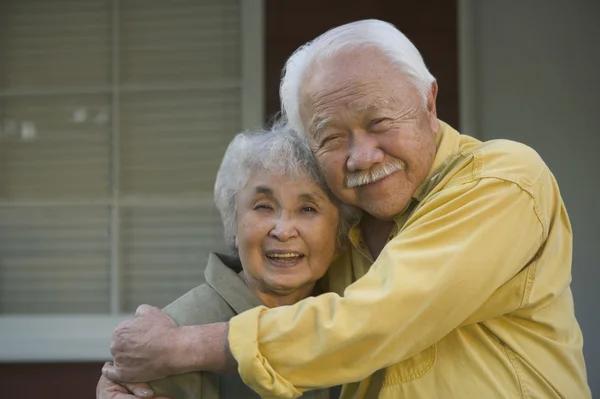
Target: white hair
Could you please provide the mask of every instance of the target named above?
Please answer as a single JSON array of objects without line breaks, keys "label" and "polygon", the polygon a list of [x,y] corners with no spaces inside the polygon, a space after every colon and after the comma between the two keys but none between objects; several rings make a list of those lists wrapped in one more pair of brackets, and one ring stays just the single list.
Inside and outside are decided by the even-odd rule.
[{"label": "white hair", "polygon": [[395,64],[417,90],[422,97],[425,105],[427,102],[427,96],[435,79],[426,66],[420,53],[410,40],[393,25],[379,20],[371,19],[349,23],[332,29],[319,36],[315,39],[298,48],[286,62],[280,88],[280,94],[282,111],[292,127],[306,136],[306,132],[300,117],[299,103],[300,89],[308,69],[318,60],[325,60],[341,52],[361,48],[369,47],[378,49]]},{"label": "white hair", "polygon": [[220,214],[224,229],[224,237],[227,245],[233,254],[238,254],[235,245],[235,235],[237,230],[236,209],[236,197],[239,190],[248,179],[257,174],[267,172],[274,173],[290,179],[305,178],[315,183],[328,197],[337,208],[339,216],[337,243],[340,248],[344,246],[349,229],[358,219],[358,210],[341,203],[331,192],[327,186],[314,156],[303,137],[294,131],[283,121],[278,121],[269,129],[261,129],[253,131],[248,131],[237,134],[228,146],[217,174],[214,189],[214,198],[215,204]]}]

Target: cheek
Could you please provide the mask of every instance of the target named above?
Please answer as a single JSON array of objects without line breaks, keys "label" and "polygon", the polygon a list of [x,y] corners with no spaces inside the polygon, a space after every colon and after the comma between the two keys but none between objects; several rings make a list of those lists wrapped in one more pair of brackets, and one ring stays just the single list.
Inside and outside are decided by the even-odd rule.
[{"label": "cheek", "polygon": [[412,132],[404,132],[400,134],[391,135],[387,137],[383,144],[383,148],[386,153],[394,158],[399,159],[407,163],[409,170],[420,169],[420,165],[428,162],[432,148],[435,155],[435,141],[433,137],[428,137],[423,132],[415,131]]},{"label": "cheek", "polygon": [[[309,230],[312,234],[310,235],[311,239],[310,246],[311,244],[311,253],[318,257],[320,262],[323,262],[323,257],[332,257],[335,253],[337,245],[337,231],[338,221],[337,217],[333,217],[329,218],[324,218],[317,227],[313,225]],[[325,262],[326,267],[330,262]]]},{"label": "cheek", "polygon": [[319,164],[326,182],[330,189],[335,193],[344,188],[345,170],[345,159],[341,156],[336,156],[333,154],[328,154],[319,158]]},{"label": "cheek", "polygon": [[318,254],[314,257],[310,263],[310,267],[314,276],[319,278],[325,274],[329,268],[333,260],[336,253],[337,247],[337,241],[336,236],[329,235],[323,240],[321,240],[320,246]]},{"label": "cheek", "polygon": [[265,222],[258,219],[246,217],[241,217],[238,223],[236,239],[238,246],[238,251],[241,259],[253,256],[256,252],[261,250],[262,241],[265,234]]},{"label": "cheek", "polygon": [[238,240],[239,243],[238,248],[238,254],[244,270],[252,279],[260,279],[264,272],[264,268],[262,254],[259,240],[251,234],[243,234]]},{"label": "cheek", "polygon": [[420,136],[414,141],[412,154],[420,154],[420,156],[416,159],[424,168],[429,169],[434,158],[436,153],[437,149],[435,138],[432,133],[426,132],[422,132]]}]

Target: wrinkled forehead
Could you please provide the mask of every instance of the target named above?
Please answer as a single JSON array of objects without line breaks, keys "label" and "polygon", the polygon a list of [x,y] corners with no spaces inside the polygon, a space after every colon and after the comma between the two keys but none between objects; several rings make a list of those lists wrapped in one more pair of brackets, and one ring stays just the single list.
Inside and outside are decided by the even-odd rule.
[{"label": "wrinkled forehead", "polygon": [[392,82],[387,85],[382,85],[377,82],[367,81],[365,82],[350,82],[346,85],[341,85],[337,87],[325,86],[313,92],[307,91],[300,106],[300,115],[304,129],[309,139],[315,138],[321,130],[328,126],[353,124],[378,115],[388,115],[395,114],[406,107],[406,103],[412,96],[405,91],[401,92],[399,84]]},{"label": "wrinkled forehead", "polygon": [[300,86],[299,95],[299,111],[306,132],[310,134],[309,127],[317,127],[321,124],[326,123],[325,119],[339,117],[341,112],[347,113],[351,116],[371,110],[398,106],[398,99],[418,94],[403,72],[386,57],[377,51],[373,52],[368,50],[340,54],[327,59],[313,62],[307,69]]},{"label": "wrinkled forehead", "polygon": [[260,169],[253,171],[259,173],[249,173],[242,183],[240,190],[241,195],[238,198],[260,195],[265,195],[269,197],[278,197],[282,195],[291,195],[296,196],[300,199],[309,199],[331,202],[328,193],[321,184],[317,181],[306,171],[299,168],[293,171],[289,170],[283,173],[279,170]]},{"label": "wrinkled forehead", "polygon": [[346,120],[362,119],[368,115],[372,115],[385,110],[393,110],[395,107],[395,101],[383,92],[374,91],[373,95],[367,96],[357,96],[357,98],[338,104],[330,104],[330,106],[319,106],[320,104],[313,103],[315,106],[307,108],[306,117],[306,130],[310,138],[317,137],[321,131],[330,125]]}]

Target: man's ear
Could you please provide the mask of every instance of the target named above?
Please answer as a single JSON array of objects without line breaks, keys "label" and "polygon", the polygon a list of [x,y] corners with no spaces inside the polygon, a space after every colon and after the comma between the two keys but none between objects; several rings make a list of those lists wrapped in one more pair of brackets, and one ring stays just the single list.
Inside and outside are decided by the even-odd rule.
[{"label": "man's ear", "polygon": [[439,121],[437,117],[437,110],[436,103],[438,91],[438,87],[437,82],[434,81],[431,86],[431,87],[427,96],[427,109],[429,121],[431,126],[431,130],[435,133],[440,130],[440,126]]}]

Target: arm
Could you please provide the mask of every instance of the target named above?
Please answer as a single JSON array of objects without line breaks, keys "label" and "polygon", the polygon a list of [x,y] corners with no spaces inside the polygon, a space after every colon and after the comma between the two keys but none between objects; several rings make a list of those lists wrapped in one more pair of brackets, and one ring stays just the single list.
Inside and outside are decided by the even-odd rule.
[{"label": "arm", "polygon": [[[236,370],[236,364],[230,354],[227,359],[227,324],[223,322],[234,316],[235,312],[226,300],[214,289],[207,284],[203,284],[194,288],[170,304],[163,310],[145,305],[138,307],[134,318],[121,323],[114,331],[111,349],[114,359],[114,364],[106,364],[102,373],[113,381],[153,381],[172,375],[181,374],[196,370],[215,371]],[[219,258],[211,255],[206,271],[208,280],[214,279],[216,269],[223,267]],[[232,282],[241,284],[234,272],[227,270],[222,277],[233,278]],[[212,367],[199,367],[198,362],[204,360]]]},{"label": "arm", "polygon": [[[223,322],[201,325],[188,325],[178,327],[174,320],[158,308],[147,305],[139,305],[134,318],[123,322],[115,328],[111,348],[114,363],[106,363],[101,371],[104,376],[113,381],[136,382],[146,382],[199,370],[217,372],[236,372],[237,364],[228,347],[227,339],[229,326],[227,322]],[[180,299],[185,299],[187,295]]]},{"label": "arm", "polygon": [[202,398],[203,392],[203,383],[218,385],[218,381],[212,381],[210,378],[204,381],[202,372],[192,372],[174,375],[144,383],[133,383],[115,382],[106,378],[105,375],[116,372],[116,370],[111,363],[106,363],[103,369],[103,375],[97,385],[97,399],[134,399],[138,398],[145,399],[177,399]]},{"label": "arm", "polygon": [[[274,309],[255,308],[230,320],[229,343],[233,354],[239,363],[239,372],[246,383],[264,397],[296,397],[304,390],[361,380],[377,370],[407,359],[435,343],[459,325],[479,308],[494,292],[534,259],[544,239],[544,232],[532,197],[516,184],[496,179],[483,179],[448,188],[435,195],[418,210],[404,230],[387,245],[366,275],[347,288],[342,298],[334,293],[307,299],[291,306]],[[358,361],[369,353],[369,361]]]},{"label": "arm", "polygon": [[[445,189],[420,207],[402,232],[386,246],[367,274],[348,288],[342,297],[331,293],[308,299],[291,306],[268,310],[262,306],[232,318],[227,341],[227,322],[177,328],[175,332],[161,331],[150,315],[143,315],[127,335],[116,329],[113,350],[116,359],[122,351],[121,368],[102,370],[110,379],[138,381],[149,380],[141,369],[135,372],[135,360],[127,356],[127,351],[145,353],[144,359],[163,374],[154,378],[195,370],[218,371],[229,370],[235,363],[229,354],[228,344],[239,365],[238,370],[246,384],[264,396],[297,397],[304,390],[361,380],[376,370],[406,359],[431,345],[459,325],[478,309],[495,290],[516,274],[534,258],[545,237],[532,198],[515,184],[495,179],[485,179]],[[351,361],[362,358],[369,352],[369,362]]]}]

